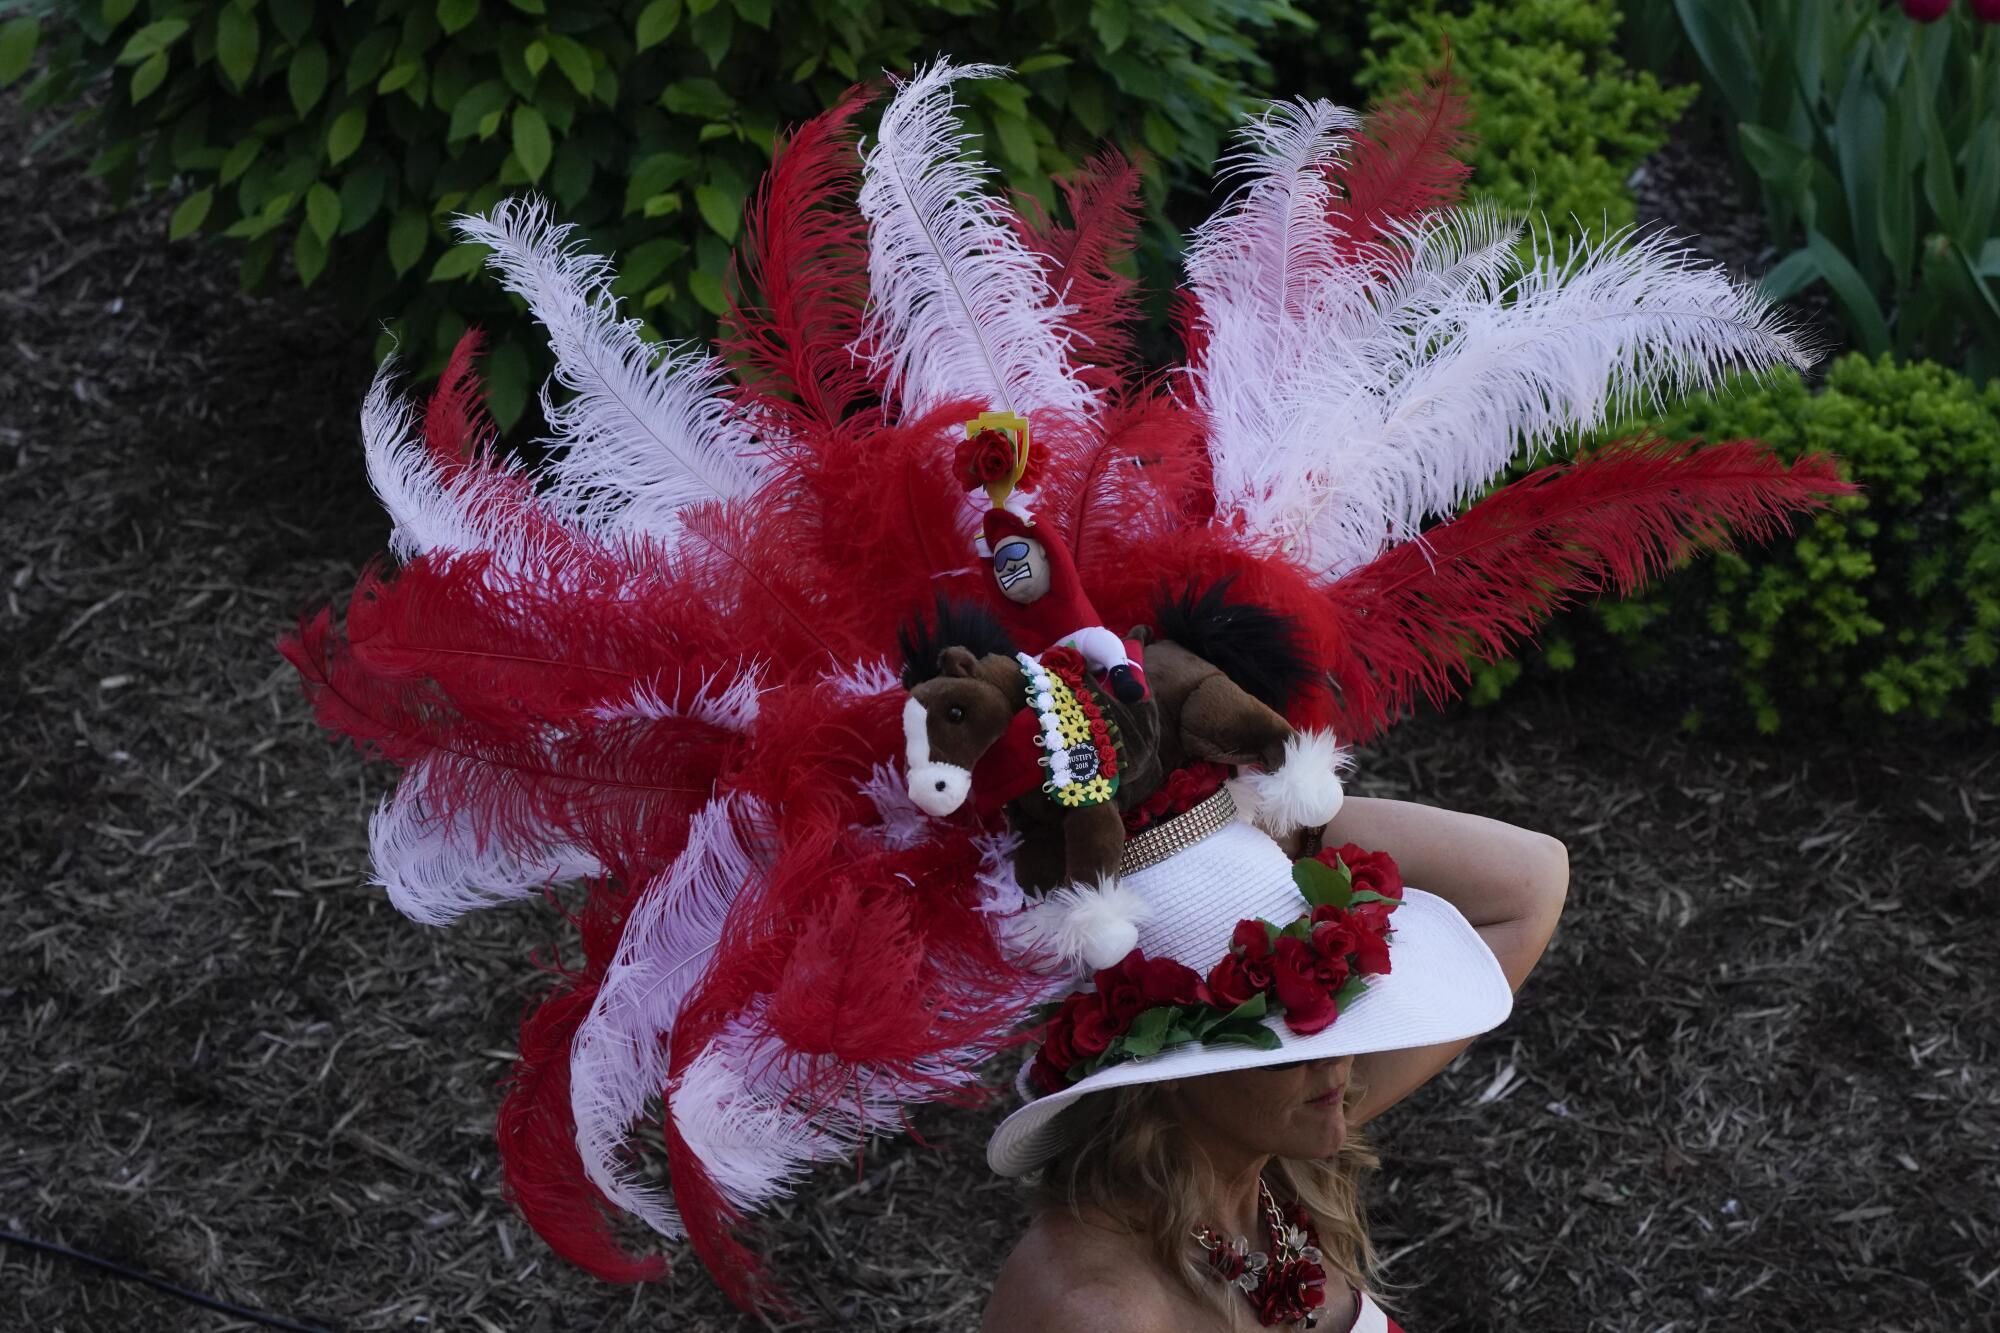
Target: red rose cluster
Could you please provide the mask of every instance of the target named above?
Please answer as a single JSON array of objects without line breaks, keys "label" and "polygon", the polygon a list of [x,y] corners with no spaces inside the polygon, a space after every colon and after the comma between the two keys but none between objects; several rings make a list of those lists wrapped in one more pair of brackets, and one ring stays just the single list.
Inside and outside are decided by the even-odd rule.
[{"label": "red rose cluster", "polygon": [[1148,1009],[1165,1008],[1197,1020],[1231,1013],[1262,997],[1266,1012],[1280,1012],[1287,1029],[1304,1036],[1320,1032],[1332,1024],[1351,995],[1342,991],[1359,978],[1390,973],[1389,919],[1402,897],[1401,876],[1392,857],[1348,844],[1312,857],[1332,869],[1346,868],[1352,882],[1350,894],[1364,898],[1341,907],[1323,902],[1282,929],[1257,918],[1238,921],[1227,953],[1203,976],[1172,959],[1150,959],[1136,948],[1114,967],[1097,971],[1094,990],[1069,995],[1055,1010],[1028,1077],[1043,1094],[1058,1091],[1073,1081],[1072,1071],[1106,1053]]},{"label": "red rose cluster", "polygon": [[1207,761],[1195,761],[1170,773],[1158,790],[1124,815],[1125,828],[1128,837],[1191,809],[1219,789],[1229,776],[1229,769],[1223,765]]},{"label": "red rose cluster", "polygon": [[[1387,853],[1366,850],[1350,842],[1336,849],[1322,850],[1312,858],[1331,868],[1343,864],[1352,878],[1352,890],[1356,893],[1373,893],[1385,899],[1400,900],[1403,888],[1399,867]],[[1395,904],[1369,900],[1353,904],[1348,910],[1349,914],[1368,922],[1379,932],[1386,932],[1388,915],[1395,910]],[[1388,971],[1386,961],[1381,971]]]},{"label": "red rose cluster", "polygon": [[1118,965],[1097,971],[1094,990],[1072,994],[1063,1001],[1051,1018],[1029,1077],[1044,1094],[1067,1085],[1066,1071],[1103,1053],[1112,1041],[1125,1034],[1139,1014],[1152,1007],[1199,1004],[1203,993],[1201,974],[1171,959],[1148,959],[1140,949],[1134,949]]}]

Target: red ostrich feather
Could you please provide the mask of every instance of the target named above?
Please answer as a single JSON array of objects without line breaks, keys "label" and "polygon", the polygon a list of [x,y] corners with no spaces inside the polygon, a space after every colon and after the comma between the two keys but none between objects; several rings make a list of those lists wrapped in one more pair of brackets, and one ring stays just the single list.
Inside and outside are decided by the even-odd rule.
[{"label": "red ostrich feather", "polygon": [[1419,85],[1398,92],[1371,109],[1353,140],[1347,159],[1329,172],[1343,200],[1335,209],[1343,227],[1356,243],[1372,242],[1384,236],[1396,225],[1457,204],[1472,170],[1460,155],[1470,147],[1469,111],[1447,63]]},{"label": "red ostrich feather", "polygon": [[1333,583],[1325,593],[1342,650],[1335,674],[1341,687],[1342,738],[1360,741],[1377,733],[1421,696],[1435,708],[1454,696],[1468,680],[1467,652],[1494,661],[1514,651],[1549,616],[1582,595],[1610,590],[1625,596],[1699,549],[1727,547],[1740,537],[1759,542],[1789,528],[1793,517],[1855,490],[1829,456],[1809,455],[1788,464],[1753,441],[1739,440],[1707,447],[1643,437],[1605,445],[1586,457],[1537,470]]},{"label": "red ostrich feather", "polygon": [[783,418],[792,432],[815,436],[848,422],[880,389],[864,358],[853,355],[868,289],[866,227],[852,203],[860,172],[853,119],[875,99],[874,91],[859,86],[849,89],[835,106],[799,127],[777,147],[772,166],[746,212],[740,260],[719,345],[741,368],[742,396],[751,406]]},{"label": "red ostrich feather", "polygon": [[1200,413],[1163,392],[1140,391],[1108,407],[1102,420],[1083,432],[1049,432],[1047,462],[1035,508],[1039,520],[1052,523],[1066,541],[1083,574],[1121,562],[1132,545],[1197,523],[1212,499],[1208,486],[1209,467]]},{"label": "red ostrich feather", "polygon": [[427,402],[423,428],[424,439],[433,456],[442,464],[460,464],[472,455],[475,445],[493,433],[485,415],[484,396],[473,364],[484,346],[484,332],[473,326],[460,337],[442,373],[436,390]]},{"label": "red ostrich feather", "polygon": [[613,956],[631,896],[607,884],[597,884],[574,921],[582,937],[585,965],[575,972],[555,967],[557,982],[523,1019],[516,1043],[519,1052],[496,1117],[495,1133],[506,1196],[558,1255],[604,1281],[627,1283],[664,1278],[666,1263],[658,1254],[632,1254],[617,1239],[615,1222],[621,1215],[589,1179],[579,1154],[571,1102],[571,1043],[591,1008]]},{"label": "red ostrich feather", "polygon": [[[801,1108],[860,1108],[863,1088],[904,1090],[904,1099],[976,1102],[986,1095],[976,1080],[953,1078],[944,1070],[972,1065],[1027,1009],[1033,994],[1028,978],[1002,960],[970,897],[977,852],[964,832],[906,850],[876,848],[866,830],[842,829],[838,810],[789,811],[788,834],[772,867],[737,901],[720,949],[671,1032],[671,1083],[742,1014],[760,1005],[770,1040],[743,1058]],[[678,1209],[694,1249],[734,1301],[783,1309],[783,1300],[756,1251],[737,1237],[745,1221],[683,1140],[670,1104],[663,1126]]]},{"label": "red ostrich feather", "polygon": [[1137,283],[1114,266],[1132,250],[1140,217],[1141,168],[1114,149],[1106,149],[1078,170],[1055,178],[1072,220],[1067,227],[1052,220],[1033,197],[1020,198],[1014,226],[1026,246],[1044,259],[1048,281],[1058,301],[1072,308],[1065,323],[1079,338],[1079,378],[1097,388],[1114,391],[1126,380],[1134,355],[1129,325],[1138,311]]},{"label": "red ostrich feather", "polygon": [[678,854],[689,816],[707,799],[735,733],[692,717],[608,719],[588,729],[549,732],[525,714],[513,725],[480,724],[465,717],[433,683],[381,677],[338,642],[329,610],[321,609],[278,645],[300,674],[321,726],[347,737],[364,751],[406,767],[429,761],[427,793],[442,805],[477,812],[481,839],[522,848],[548,845],[552,829],[562,840],[587,849],[627,882],[642,882]]},{"label": "red ostrich feather", "polygon": [[570,722],[607,708],[632,705],[639,696],[684,709],[709,682],[738,674],[745,664],[745,645],[722,631],[722,619],[697,590],[661,579],[657,566],[600,564],[589,582],[541,573],[496,570],[488,553],[428,553],[390,576],[378,565],[365,569],[346,607],[345,641],[359,662],[380,681],[432,682],[468,721],[504,728],[535,722]]}]

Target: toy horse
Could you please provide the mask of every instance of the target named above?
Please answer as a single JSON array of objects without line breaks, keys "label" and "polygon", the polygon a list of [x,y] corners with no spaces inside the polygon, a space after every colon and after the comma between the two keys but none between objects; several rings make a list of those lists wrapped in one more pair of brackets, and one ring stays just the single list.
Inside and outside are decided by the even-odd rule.
[{"label": "toy horse", "polygon": [[1151,698],[1128,703],[1105,690],[1079,653],[1056,648],[1036,658],[1018,652],[984,609],[940,603],[935,638],[923,624],[905,635],[905,683],[911,691],[903,714],[910,795],[917,806],[935,817],[953,814],[969,801],[981,816],[1004,809],[1021,840],[1014,868],[1023,887],[1040,890],[1066,883],[1093,883],[1115,873],[1124,839],[1122,811],[1159,787],[1159,711]]},{"label": "toy horse", "polygon": [[[988,611],[939,600],[935,633],[922,621],[904,635],[906,701],[904,719],[910,797],[920,808],[938,817],[953,814],[969,801],[982,816],[1004,808],[1021,840],[1015,862],[1016,879],[1028,891],[1097,883],[1114,875],[1124,840],[1121,812],[1151,796],[1169,772],[1193,760],[1263,768],[1250,778],[1261,819],[1279,827],[1318,826],[1333,816],[1340,802],[1339,755],[1328,738],[1298,734],[1274,707],[1249,693],[1221,668],[1176,642],[1157,640],[1143,646],[1149,698],[1129,705],[1103,689],[1078,655],[1054,649],[1037,659],[1021,653]],[[1161,624],[1247,665],[1260,635],[1283,627],[1259,609],[1225,603],[1226,584],[1161,608]],[[1251,680],[1282,693],[1285,683]]]}]

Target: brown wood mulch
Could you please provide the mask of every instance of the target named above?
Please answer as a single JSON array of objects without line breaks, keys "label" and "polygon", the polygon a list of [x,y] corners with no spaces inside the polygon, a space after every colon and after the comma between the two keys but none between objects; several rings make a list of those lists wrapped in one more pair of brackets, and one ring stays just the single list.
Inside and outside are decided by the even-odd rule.
[{"label": "brown wood mulch", "polygon": [[[766,1220],[762,1235],[798,1305],[797,1317],[760,1322],[733,1313],[686,1254],[662,1284],[630,1290],[603,1287],[554,1259],[500,1199],[489,1131],[516,1019],[541,982],[529,954],[568,937],[556,911],[519,905],[436,931],[407,923],[365,884],[364,822],[385,776],[320,739],[271,640],[305,603],[341,592],[386,532],[361,476],[354,417],[369,372],[364,343],[336,333],[308,299],[244,299],[226,252],[164,242],[164,208],[117,218],[73,164],[24,155],[34,127],[0,101],[7,268],[0,285],[0,920],[0,1227],[113,1258],[225,1299],[313,1323],[355,1329],[970,1328],[1022,1213],[1014,1188],[986,1176],[979,1150],[997,1112],[931,1111],[917,1121],[927,1147],[902,1139],[821,1174]],[[1548,830],[1569,843],[1575,880],[1568,918],[1512,1021],[1380,1125],[1374,1220],[1412,1330],[1951,1329],[2000,1326],[2000,772],[1988,740],[1861,742],[1803,720],[1783,739],[1674,733],[1686,700],[1591,696],[1575,684],[1406,724],[1367,754],[1357,790],[1449,804]],[[0,1244],[0,1327],[65,1331],[248,1327],[67,1261]]]}]

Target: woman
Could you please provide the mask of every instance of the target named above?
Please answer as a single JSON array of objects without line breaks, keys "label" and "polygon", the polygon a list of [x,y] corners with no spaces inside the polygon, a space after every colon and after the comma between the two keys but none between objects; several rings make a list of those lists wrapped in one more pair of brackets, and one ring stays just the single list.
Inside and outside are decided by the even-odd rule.
[{"label": "woman", "polygon": [[[994,1295],[993,1328],[1222,1326],[1243,1312],[1209,1271],[1261,1293],[1258,1317],[1318,1312],[1341,1328],[1368,1267],[1341,1145],[1340,1087],[1356,1124],[1398,1100],[1504,1015],[1552,927],[1564,874],[1554,843],[1478,819],[1370,801],[1339,812],[1334,741],[1367,741],[1417,701],[1451,698],[1466,654],[1506,656],[1568,595],[1635,586],[1733,529],[1758,533],[1844,489],[1828,458],[1768,459],[1753,445],[1611,444],[1488,490],[1507,468],[1649,400],[1805,356],[1759,296],[1652,236],[1520,252],[1512,223],[1457,204],[1456,97],[1441,79],[1359,117],[1322,99],[1274,103],[1243,126],[1226,162],[1230,196],[1186,248],[1185,356],[1163,374],[1141,367],[1127,320],[1142,173],[1108,153],[1065,184],[1067,223],[1019,212],[969,151],[954,86],[1001,71],[940,60],[901,80],[862,152],[859,91],[787,140],[746,221],[724,360],[659,349],[613,295],[615,274],[539,201],[507,200],[455,227],[548,328],[554,361],[546,466],[503,458],[479,414],[470,334],[423,411],[399,402],[386,364],[362,411],[370,480],[390,508],[395,575],[371,568],[338,618],[322,610],[285,643],[324,723],[405,770],[370,826],[377,879],[402,911],[431,925],[581,877],[583,958],[526,1018],[496,1132],[510,1196],[557,1253],[614,1282],[662,1276],[663,1255],[626,1244],[620,1214],[690,1246],[740,1305],[776,1305],[784,1284],[738,1235],[746,1220],[925,1101],[960,1099],[1042,993],[1044,963],[1076,978],[1025,1077],[1037,1096],[997,1131],[988,1158],[1009,1176],[1039,1171],[1053,1198]],[[1141,814],[1201,763],[1257,766],[1246,798],[1281,835],[1308,826],[1336,847],[1299,863],[1206,792],[1127,840],[1108,816]],[[1146,684],[1181,710],[1171,736],[1116,720]],[[1001,632],[946,638],[944,606],[965,599]],[[1298,1205],[1320,1241],[1279,1212],[1280,1263],[1256,1270],[1271,1211]],[[1401,883],[1347,840],[1392,855],[1420,888]],[[1182,657],[1180,687],[1149,659],[1171,647]]]},{"label": "woman", "polygon": [[[1375,1261],[1359,1211],[1359,1176],[1376,1162],[1352,1133],[1431,1078],[1506,1012],[1509,997],[1536,965],[1561,913],[1568,881],[1567,850],[1555,838],[1485,818],[1396,801],[1352,797],[1321,833],[1326,845],[1352,844],[1390,854],[1408,879],[1435,894],[1421,931],[1483,951],[1453,957],[1406,920],[1413,892],[1392,919],[1391,970],[1319,1033],[1267,1050],[1186,1047],[1098,1072],[1085,1082],[1123,1078],[1025,1123],[1047,1096],[1009,1117],[988,1153],[1004,1175],[1032,1171],[1037,1187],[1035,1220],[1002,1268],[986,1312],[986,1333],[1072,1328],[1147,1333],[1299,1324],[1324,1333],[1394,1329],[1365,1294]],[[1273,1233],[1266,1207],[1287,1215],[1293,1204],[1308,1204],[1325,1278],[1317,1292],[1276,1292],[1279,1283],[1229,1282],[1244,1254],[1266,1250]],[[1202,857],[1217,883],[1257,860],[1256,835],[1239,823],[1230,831],[1252,854]],[[1458,1034],[1419,1044],[1379,1047],[1401,1027],[1416,1032],[1428,1025]],[[1150,923],[1156,947],[1172,929],[1171,908]],[[1216,846],[1213,837],[1166,861],[1167,866]],[[1212,977],[1216,957],[1183,958]],[[1191,1059],[1217,1068],[1176,1075]],[[1310,1325],[1284,1317],[1309,1305]],[[1392,990],[1407,979],[1428,989]],[[1250,1238],[1233,1255],[1228,1240]]]}]

